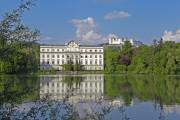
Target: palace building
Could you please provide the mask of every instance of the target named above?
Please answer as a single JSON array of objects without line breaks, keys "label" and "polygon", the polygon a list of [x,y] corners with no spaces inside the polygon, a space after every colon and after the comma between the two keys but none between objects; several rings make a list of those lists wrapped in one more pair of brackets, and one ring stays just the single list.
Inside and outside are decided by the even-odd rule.
[{"label": "palace building", "polygon": [[77,44],[76,42],[72,41],[70,41],[70,42],[64,45],[41,45],[40,48],[40,69],[43,70],[52,70],[50,69],[62,70],[64,69],[63,66],[65,64],[71,63],[75,65],[76,64],[80,64],[82,70],[103,70],[104,68],[104,50],[102,46],[89,46]]},{"label": "palace building", "polygon": [[[77,103],[81,101],[91,100],[93,101],[98,100],[103,98],[104,92],[104,75],[102,74],[97,74],[93,75],[89,74],[83,74],[85,75],[77,76],[70,76],[62,75],[50,75],[52,76],[46,75],[41,75],[40,78],[40,97],[41,99],[47,96],[48,96],[48,99],[55,100],[64,100],[66,97],[69,103]],[[74,82],[74,81],[71,83],[66,82],[66,78],[67,80],[69,78],[75,78],[81,80],[78,82]]]}]

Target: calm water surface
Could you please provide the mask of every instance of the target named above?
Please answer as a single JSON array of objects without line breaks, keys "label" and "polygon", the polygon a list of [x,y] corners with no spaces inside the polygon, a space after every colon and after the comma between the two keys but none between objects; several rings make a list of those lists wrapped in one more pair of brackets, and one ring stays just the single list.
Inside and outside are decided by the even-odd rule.
[{"label": "calm water surface", "polygon": [[133,76],[115,75],[93,74],[86,74],[82,75],[52,75],[30,76],[19,76],[15,75],[9,76],[6,75],[0,76],[0,119],[9,120],[70,120],[180,120],[180,76]]}]

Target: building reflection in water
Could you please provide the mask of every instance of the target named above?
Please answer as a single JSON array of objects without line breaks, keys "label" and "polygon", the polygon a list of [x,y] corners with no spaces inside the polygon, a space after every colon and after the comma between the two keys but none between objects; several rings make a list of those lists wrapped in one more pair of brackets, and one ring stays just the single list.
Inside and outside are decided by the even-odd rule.
[{"label": "building reflection in water", "polygon": [[89,101],[97,101],[101,99],[103,99],[104,89],[104,75],[102,74],[96,74],[94,75],[82,75],[78,76],[78,75],[73,76],[59,75],[45,76],[47,75],[40,76],[40,98],[44,98],[45,97],[49,99],[50,100],[57,100],[62,101],[60,100],[65,100],[71,103],[75,103]]}]

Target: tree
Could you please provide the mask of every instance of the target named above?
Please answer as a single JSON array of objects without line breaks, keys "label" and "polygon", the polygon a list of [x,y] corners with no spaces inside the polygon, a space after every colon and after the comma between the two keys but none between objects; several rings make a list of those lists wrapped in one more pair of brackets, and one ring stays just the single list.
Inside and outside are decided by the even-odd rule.
[{"label": "tree", "polygon": [[19,41],[23,42],[25,41],[32,42],[36,41],[39,34],[39,31],[37,30],[32,31],[26,26],[22,23],[21,18],[22,15],[25,11],[30,9],[34,4],[34,0],[27,0],[27,1],[23,3],[16,9],[9,13],[6,13],[4,18],[3,19],[0,23],[0,34],[1,44],[2,48],[5,44],[13,43]]},{"label": "tree", "polygon": [[168,53],[168,59],[166,65],[166,73],[169,74],[176,74],[177,67],[175,57],[170,53]]},{"label": "tree", "polygon": [[113,51],[114,47],[106,49],[105,50],[105,71],[109,72],[113,72],[124,73],[124,68],[126,68],[125,70],[129,73],[139,73],[148,74],[146,73],[153,74],[179,74],[180,72],[180,45],[179,43],[171,42],[173,41],[163,42],[161,38],[158,42],[158,40],[154,41],[154,45],[144,45],[137,48],[133,48],[130,43],[131,42],[125,42],[125,43],[121,50],[119,52],[117,49]]},{"label": "tree", "polygon": [[39,32],[38,30],[32,30],[28,27],[23,24],[21,19],[22,15],[25,11],[30,9],[34,4],[34,0],[28,0],[24,2],[18,7],[18,8],[9,13],[6,13],[4,17],[0,22],[0,55],[1,53],[0,60],[0,64],[1,62],[0,68],[0,72],[3,73],[10,73],[29,72],[35,71],[38,69],[39,63],[39,45],[35,42],[38,40]]},{"label": "tree", "polygon": [[115,72],[117,63],[118,63],[119,54],[120,50],[119,48],[110,47],[106,47],[108,48],[105,48],[105,59],[104,57],[105,61],[105,72],[110,73],[111,73]]},{"label": "tree", "polygon": [[123,46],[122,49],[122,54],[125,55],[131,56],[132,52],[132,43],[131,45],[130,41],[125,41]]}]

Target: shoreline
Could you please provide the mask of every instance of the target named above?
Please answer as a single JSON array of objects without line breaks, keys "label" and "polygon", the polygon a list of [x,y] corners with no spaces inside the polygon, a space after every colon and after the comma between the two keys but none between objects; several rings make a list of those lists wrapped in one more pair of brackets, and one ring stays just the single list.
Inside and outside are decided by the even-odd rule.
[{"label": "shoreline", "polygon": [[2,75],[63,75],[61,74],[66,75],[79,75],[83,74],[81,75],[86,74],[97,74],[112,75],[127,75],[142,76],[146,75],[153,76],[180,76],[180,74],[159,74],[143,73],[139,74],[141,73],[120,73],[116,72],[112,73],[108,73],[104,71],[58,71],[54,70],[40,71],[39,69],[39,71],[32,73],[14,73],[10,74],[0,73],[0,77]]}]

